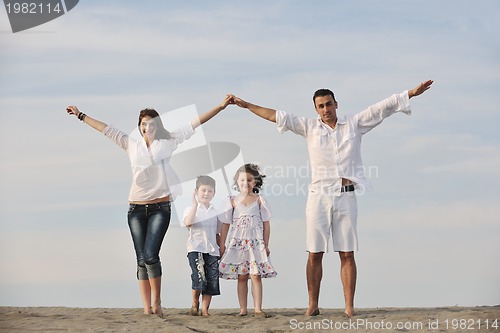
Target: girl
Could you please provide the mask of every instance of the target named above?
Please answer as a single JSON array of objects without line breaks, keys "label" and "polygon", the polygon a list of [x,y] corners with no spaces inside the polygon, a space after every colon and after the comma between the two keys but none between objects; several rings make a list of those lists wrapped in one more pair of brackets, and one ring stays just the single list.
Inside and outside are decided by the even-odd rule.
[{"label": "girl", "polygon": [[[240,308],[239,316],[247,316],[247,308],[248,280],[250,276],[252,284],[252,293],[254,304],[255,317],[268,317],[262,310],[262,278],[276,277],[277,273],[272,266],[269,258],[270,252],[269,248],[270,228],[269,220],[271,216],[271,212],[266,201],[258,194],[265,176],[260,174],[258,166],[253,164],[246,164],[238,169],[234,177],[234,187],[240,194],[230,198],[230,204],[224,217],[221,233],[221,250],[222,256],[219,267],[220,277],[226,279],[238,279],[237,289]],[[226,238],[229,238],[226,249]]]},{"label": "girl", "polygon": [[159,256],[160,248],[170,222],[171,214],[170,203],[179,192],[179,182],[178,178],[168,162],[173,152],[179,144],[193,135],[195,128],[209,120],[229,105],[232,97],[228,95],[220,105],[196,118],[178,130],[171,133],[165,129],[158,113],[153,109],[145,109],[140,112],[138,126],[142,139],[135,139],[113,127],[84,114],[75,106],[68,106],[66,110],[68,114],[74,115],[81,121],[105,135],[128,153],[133,173],[132,183],[129,196],[128,223],[136,253],[137,265],[137,277],[145,314],[154,314],[163,317],[160,298],[162,269]]}]

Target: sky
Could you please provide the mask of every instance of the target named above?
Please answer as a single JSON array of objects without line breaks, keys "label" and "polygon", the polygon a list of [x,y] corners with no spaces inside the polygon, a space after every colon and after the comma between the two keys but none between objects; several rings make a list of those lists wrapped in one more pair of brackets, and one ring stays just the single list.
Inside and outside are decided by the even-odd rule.
[{"label": "sky", "polygon": [[[76,105],[88,115],[128,132],[135,130],[139,110],[151,106],[167,117],[166,128],[188,115],[204,112],[219,104],[228,92],[254,103],[308,117],[316,117],[311,96],[319,87],[333,90],[339,103],[339,114],[353,114],[389,96],[411,88],[428,79],[436,81],[428,92],[411,100],[412,115],[395,114],[363,137],[362,151],[365,168],[375,189],[358,195],[358,230],[360,247],[356,255],[358,274],[355,307],[402,307],[476,306],[500,304],[500,193],[500,142],[497,104],[500,88],[500,4],[496,1],[353,1],[263,1],[241,2],[207,1],[107,1],[85,0],[60,18],[22,32],[12,33],[4,6],[0,11],[0,152],[0,306],[142,307],[135,274],[135,256],[126,220],[131,173],[127,155],[101,134],[66,114],[67,105]],[[239,147],[224,170],[230,178],[232,167],[241,162],[259,163],[267,177],[262,193],[272,208],[270,250],[278,277],[264,280],[264,308],[303,308],[307,306],[305,234],[305,203],[310,174],[305,139],[290,133],[279,134],[273,124],[231,105],[197,131],[197,139],[180,146],[179,153],[212,142]],[[189,308],[191,300],[190,270],[186,256],[187,230],[181,227],[175,213],[183,209],[190,190],[176,201],[172,222],[160,252],[163,267],[162,304],[168,308]],[[340,308],[344,305],[337,253],[331,252],[324,255],[320,303],[321,308]],[[235,281],[221,281],[221,296],[214,297],[213,308],[238,308]],[[216,199],[225,197],[224,182],[218,181]]]}]

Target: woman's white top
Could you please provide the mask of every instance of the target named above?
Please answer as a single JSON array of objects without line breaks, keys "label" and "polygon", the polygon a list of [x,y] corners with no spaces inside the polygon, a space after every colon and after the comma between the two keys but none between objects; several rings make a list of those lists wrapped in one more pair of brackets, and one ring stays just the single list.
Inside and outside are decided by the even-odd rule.
[{"label": "woman's white top", "polygon": [[109,125],[103,130],[103,134],[110,139],[127,152],[130,160],[133,176],[129,196],[129,202],[148,201],[164,197],[170,195],[172,201],[176,196],[182,194],[182,188],[179,179],[169,163],[172,154],[179,144],[193,135],[194,131],[190,123],[170,133],[172,135],[172,139],[157,139],[152,142],[148,148],[144,139],[136,139]]}]

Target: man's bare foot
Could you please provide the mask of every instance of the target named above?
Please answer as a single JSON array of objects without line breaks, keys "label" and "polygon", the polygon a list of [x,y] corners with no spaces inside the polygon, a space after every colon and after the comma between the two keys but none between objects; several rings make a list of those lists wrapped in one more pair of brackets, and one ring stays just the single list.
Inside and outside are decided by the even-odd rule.
[{"label": "man's bare foot", "polygon": [[349,309],[346,308],[342,316],[345,318],[351,318],[356,315],[355,314],[354,309],[351,308]]},{"label": "man's bare foot", "polygon": [[313,310],[308,309],[305,314],[307,316],[316,316],[320,314],[319,308],[317,308]]}]

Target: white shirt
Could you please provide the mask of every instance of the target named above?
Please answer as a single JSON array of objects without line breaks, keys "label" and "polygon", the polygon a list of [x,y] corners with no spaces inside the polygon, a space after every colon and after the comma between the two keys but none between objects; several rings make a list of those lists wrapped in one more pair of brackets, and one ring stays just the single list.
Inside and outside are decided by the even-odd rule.
[{"label": "white shirt", "polygon": [[[207,253],[212,256],[219,256],[220,254],[217,242],[216,235],[220,233],[222,224],[218,216],[217,210],[211,205],[207,208],[203,204],[198,203],[194,224],[188,227],[189,235],[187,242],[187,252],[194,252]],[[191,211],[192,207],[187,207],[184,213],[183,220],[188,216]]]},{"label": "white shirt", "polygon": [[354,115],[348,115],[338,118],[337,123],[334,129],[322,122],[319,116],[316,120],[300,117],[280,111],[276,111],[276,122],[278,130],[282,133],[289,130],[306,138],[308,148],[311,168],[311,181],[310,190],[316,190],[329,195],[340,195],[340,189],[342,185],[342,177],[351,180],[358,189],[370,189],[371,185],[365,175],[361,154],[361,140],[362,136],[381,123],[387,117],[397,112],[411,114],[408,92],[404,91],[400,94],[396,94]]},{"label": "white shirt", "polygon": [[181,142],[189,138],[195,133],[190,123],[171,133],[173,139],[167,139],[154,140],[148,149],[145,140],[141,139],[137,140],[110,125],[103,130],[103,134],[109,138],[128,153],[129,158],[131,165],[133,178],[129,196],[129,202],[135,202],[148,201],[164,197],[170,195],[173,201],[177,195],[182,194],[182,188],[179,180],[169,163],[170,158],[173,152]]}]

